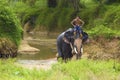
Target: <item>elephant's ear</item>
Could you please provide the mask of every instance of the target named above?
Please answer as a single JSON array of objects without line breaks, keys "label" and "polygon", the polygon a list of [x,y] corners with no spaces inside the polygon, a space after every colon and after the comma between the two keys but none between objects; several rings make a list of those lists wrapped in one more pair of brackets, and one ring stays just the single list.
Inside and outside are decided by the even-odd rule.
[{"label": "elephant's ear", "polygon": [[70,34],[69,30],[68,32],[67,30],[64,35],[64,37],[68,37]]},{"label": "elephant's ear", "polygon": [[67,32],[65,32],[64,37],[67,37],[68,36]]}]

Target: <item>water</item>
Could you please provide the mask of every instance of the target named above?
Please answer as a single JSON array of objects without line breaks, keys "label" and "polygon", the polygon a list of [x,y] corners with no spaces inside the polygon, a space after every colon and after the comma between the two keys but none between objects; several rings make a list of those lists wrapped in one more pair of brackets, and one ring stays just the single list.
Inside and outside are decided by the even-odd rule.
[{"label": "water", "polygon": [[[26,37],[30,39],[27,39],[27,40],[30,46],[34,47],[38,49],[40,49],[40,51],[38,52],[32,52],[32,54],[24,54],[18,53],[17,59],[18,58],[20,60],[44,60],[52,58],[55,58],[56,56],[57,51],[56,48],[56,37],[54,36],[50,37],[50,36],[46,38],[45,35],[36,35],[32,35],[31,37],[31,35],[28,37]],[[42,36],[43,36],[45,37],[43,38]]]}]

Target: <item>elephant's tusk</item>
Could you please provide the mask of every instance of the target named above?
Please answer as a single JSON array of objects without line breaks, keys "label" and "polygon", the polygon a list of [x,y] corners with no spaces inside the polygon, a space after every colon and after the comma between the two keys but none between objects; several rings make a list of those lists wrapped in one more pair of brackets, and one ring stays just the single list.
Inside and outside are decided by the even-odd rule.
[{"label": "elephant's tusk", "polygon": [[76,54],[78,54],[76,47],[74,49]]},{"label": "elephant's tusk", "polygon": [[83,53],[83,46],[81,49],[81,53]]}]

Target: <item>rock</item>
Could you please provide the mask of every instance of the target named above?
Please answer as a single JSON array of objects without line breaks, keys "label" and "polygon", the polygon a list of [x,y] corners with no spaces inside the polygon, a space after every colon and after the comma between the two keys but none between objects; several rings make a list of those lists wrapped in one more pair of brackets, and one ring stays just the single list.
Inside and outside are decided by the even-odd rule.
[{"label": "rock", "polygon": [[10,40],[6,38],[0,38],[0,58],[5,58],[12,57],[16,57],[17,55],[17,51],[18,49],[16,45]]}]

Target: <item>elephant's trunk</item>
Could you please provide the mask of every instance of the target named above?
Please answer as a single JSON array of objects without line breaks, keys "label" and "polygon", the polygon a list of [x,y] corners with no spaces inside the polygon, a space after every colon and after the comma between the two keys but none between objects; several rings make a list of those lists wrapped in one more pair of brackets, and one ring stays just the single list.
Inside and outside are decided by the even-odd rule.
[{"label": "elephant's trunk", "polygon": [[75,48],[74,48],[76,55],[77,53],[77,58],[80,58],[82,54],[81,53],[82,41],[82,39],[78,38],[76,39],[75,40],[74,44]]}]

